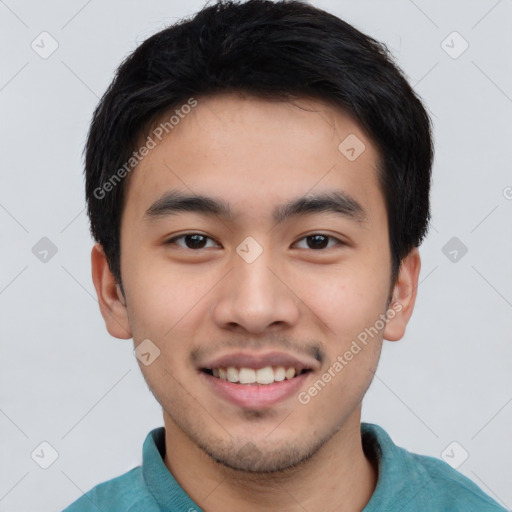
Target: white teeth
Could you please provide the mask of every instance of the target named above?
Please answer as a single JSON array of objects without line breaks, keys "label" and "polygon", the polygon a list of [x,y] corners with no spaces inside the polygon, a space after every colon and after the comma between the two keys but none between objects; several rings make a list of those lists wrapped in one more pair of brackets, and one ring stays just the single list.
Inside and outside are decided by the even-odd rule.
[{"label": "white teeth", "polygon": [[282,366],[273,367],[268,366],[258,369],[248,368],[244,367],[240,368],[233,367],[212,369],[213,376],[232,383],[248,384],[252,384],[256,383],[264,385],[291,379],[303,372],[297,370],[293,367],[286,368]]},{"label": "white teeth", "polygon": [[268,366],[257,370],[255,373],[255,380],[260,384],[269,384],[274,382],[275,378],[274,373],[274,369],[273,371],[272,367]]},{"label": "white teeth", "polygon": [[238,375],[239,382],[242,384],[250,384],[256,382],[256,373],[254,369],[246,368],[240,368]]},{"label": "white teeth", "polygon": [[238,382],[238,371],[236,368],[232,367],[228,367],[227,370],[227,380],[230,382],[234,383]]},{"label": "white teeth", "polygon": [[295,375],[295,368],[291,367],[286,369],[286,374],[285,372],[286,379],[290,379],[294,377]]},{"label": "white teeth", "polygon": [[286,375],[286,371],[284,367],[280,366],[274,370],[274,379],[279,382],[285,380]]}]

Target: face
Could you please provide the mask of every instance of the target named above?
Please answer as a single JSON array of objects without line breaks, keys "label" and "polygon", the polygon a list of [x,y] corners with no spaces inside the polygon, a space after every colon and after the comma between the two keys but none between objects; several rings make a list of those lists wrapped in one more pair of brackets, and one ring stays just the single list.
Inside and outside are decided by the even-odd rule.
[{"label": "face", "polygon": [[[372,142],[350,116],[319,101],[303,99],[294,104],[229,95],[203,98],[146,156],[129,177],[121,226],[121,271],[125,297],[116,289],[99,247],[93,251],[93,275],[107,327],[115,337],[133,337],[136,346],[149,339],[150,364],[140,364],[145,379],[163,409],[166,429],[182,433],[197,447],[228,467],[249,471],[275,471],[296,465],[308,459],[348,425],[359,425],[360,405],[377,365],[383,337],[393,340],[401,338],[414,303],[414,285],[420,267],[416,249],[402,270],[396,287],[391,288],[391,266],[386,209],[376,170],[378,154]],[[393,303],[388,301],[392,293],[402,303],[389,314]]]}]

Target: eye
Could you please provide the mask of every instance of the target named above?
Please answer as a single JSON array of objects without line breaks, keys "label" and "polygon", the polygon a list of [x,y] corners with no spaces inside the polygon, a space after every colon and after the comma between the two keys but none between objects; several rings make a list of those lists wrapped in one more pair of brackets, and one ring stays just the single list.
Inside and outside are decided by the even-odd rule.
[{"label": "eye", "polygon": [[[208,241],[214,242],[209,247],[217,247],[220,245],[211,238],[200,233],[187,233],[172,238],[166,241],[166,245],[177,245],[182,248],[195,250],[208,248]],[[346,245],[340,240],[331,236],[319,233],[316,233],[302,238],[294,245],[298,246],[301,241],[306,241],[306,247],[298,247],[309,249],[320,250],[332,247],[338,245]],[[184,241],[182,243],[178,243],[179,239]]]},{"label": "eye", "polygon": [[[205,248],[207,243],[206,241],[209,240],[213,241],[213,239],[205,235],[198,233],[187,233],[172,238],[166,241],[166,245],[177,245],[186,249],[201,249]],[[176,242],[182,239],[184,240],[185,246],[182,245]]]},{"label": "eye", "polygon": [[333,247],[329,245],[329,240],[337,242],[332,245],[345,245],[345,243],[334,237],[323,234],[317,233],[315,234],[309,235],[298,241],[306,240],[307,247],[298,247],[301,248],[308,248],[318,250]]}]

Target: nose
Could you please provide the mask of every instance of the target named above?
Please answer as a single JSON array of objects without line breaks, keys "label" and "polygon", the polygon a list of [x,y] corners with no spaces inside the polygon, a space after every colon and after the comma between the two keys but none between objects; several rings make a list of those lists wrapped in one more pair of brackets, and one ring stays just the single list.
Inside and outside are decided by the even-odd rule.
[{"label": "nose", "polygon": [[262,333],[269,329],[284,328],[292,326],[298,321],[300,314],[299,306],[300,300],[295,294],[289,283],[289,277],[271,258],[270,251],[264,251],[255,261],[248,263],[236,253],[233,256],[233,264],[232,269],[222,281],[217,289],[217,299],[214,304],[213,311],[213,317],[216,324],[223,329],[246,331],[253,334]]}]

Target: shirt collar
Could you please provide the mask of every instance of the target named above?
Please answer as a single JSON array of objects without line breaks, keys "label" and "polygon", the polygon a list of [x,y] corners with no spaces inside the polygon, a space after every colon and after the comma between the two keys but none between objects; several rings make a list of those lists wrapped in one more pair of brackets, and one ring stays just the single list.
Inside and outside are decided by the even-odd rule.
[{"label": "shirt collar", "polygon": [[143,477],[149,491],[162,510],[192,510],[201,511],[200,507],[192,500],[175,479],[164,463],[163,459],[166,451],[165,442],[165,427],[158,427],[150,432],[146,438],[143,447],[143,460],[142,469]]},{"label": "shirt collar", "polygon": [[383,428],[375,424],[362,422],[361,431],[363,448],[367,457],[377,461],[378,469],[378,478],[376,487],[370,500],[362,512],[385,512],[405,509],[406,504],[414,501],[415,508],[423,498],[422,489],[431,484],[431,478],[427,471],[414,460],[413,454],[395,444]]}]

